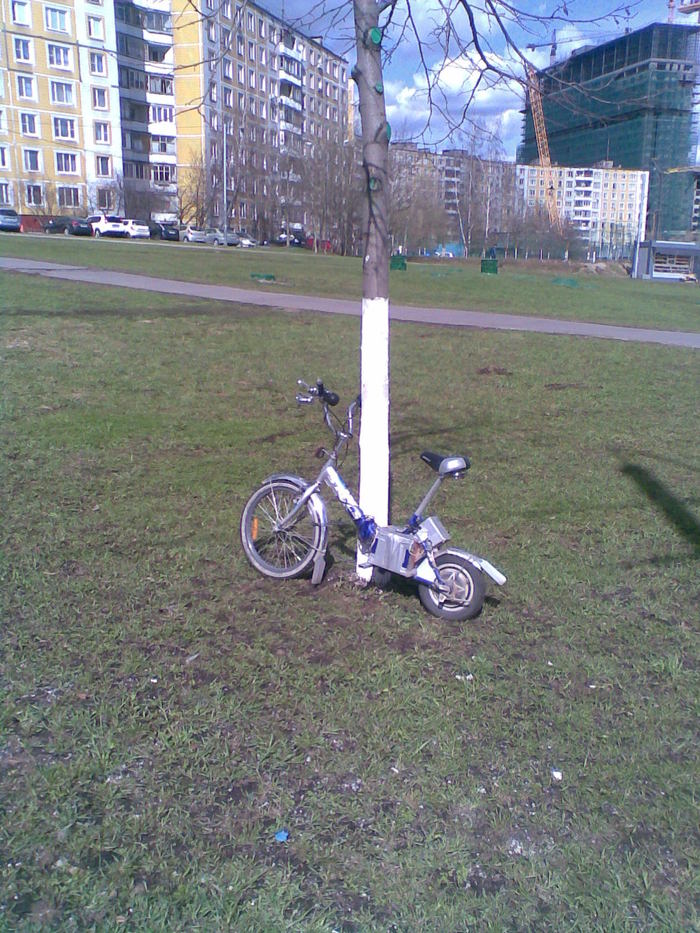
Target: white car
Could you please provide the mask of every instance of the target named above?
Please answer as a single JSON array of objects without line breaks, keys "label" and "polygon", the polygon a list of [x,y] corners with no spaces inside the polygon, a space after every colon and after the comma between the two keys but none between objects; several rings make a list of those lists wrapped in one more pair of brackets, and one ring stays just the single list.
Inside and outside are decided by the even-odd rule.
[{"label": "white car", "polygon": [[258,245],[257,239],[244,232],[239,231],[237,234],[242,248],[250,248]]},{"label": "white car", "polygon": [[107,236],[110,237],[123,237],[127,236],[126,229],[123,224],[123,218],[115,215],[107,215],[102,213],[88,216],[87,221],[91,225],[95,237]]},{"label": "white car", "polygon": [[207,243],[206,235],[204,230],[193,225],[188,225],[182,238],[184,242],[193,243],[193,242],[200,243]]},{"label": "white car", "polygon": [[219,246],[220,245],[236,246],[239,245],[239,236],[229,229],[225,232],[219,228],[206,228],[205,233],[205,239],[207,243]]},{"label": "white car", "polygon": [[122,223],[126,231],[126,236],[130,238],[141,238],[150,239],[150,229],[147,223],[143,221],[134,219],[124,219]]}]

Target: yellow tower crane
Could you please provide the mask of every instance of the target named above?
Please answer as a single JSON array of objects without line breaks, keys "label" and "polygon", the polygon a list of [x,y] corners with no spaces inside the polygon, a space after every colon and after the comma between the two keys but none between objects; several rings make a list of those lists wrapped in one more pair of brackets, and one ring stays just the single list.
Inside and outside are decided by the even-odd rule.
[{"label": "yellow tower crane", "polygon": [[547,202],[547,206],[550,222],[561,235],[563,231],[561,218],[558,207],[554,185],[548,141],[538,78],[532,65],[528,63],[527,68],[530,100],[540,165],[544,170]]}]

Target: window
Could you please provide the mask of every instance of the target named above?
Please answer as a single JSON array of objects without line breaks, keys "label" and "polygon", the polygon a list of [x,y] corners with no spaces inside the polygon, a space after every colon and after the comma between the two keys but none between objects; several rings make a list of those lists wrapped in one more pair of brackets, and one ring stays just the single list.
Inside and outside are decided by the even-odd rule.
[{"label": "window", "polygon": [[230,0],[224,0],[222,7],[223,16],[228,19],[231,19],[232,15],[232,11],[231,4]]},{"label": "window", "polygon": [[41,185],[37,184],[27,184],[25,191],[25,198],[27,206],[41,206],[43,202]]},{"label": "window", "polygon": [[73,85],[69,83],[57,81],[50,81],[50,92],[51,102],[68,105],[73,105],[74,101],[73,92]]},{"label": "window", "polygon": [[216,38],[216,26],[214,22],[210,20],[207,24],[207,36],[210,42],[215,42]]},{"label": "window", "polygon": [[10,197],[10,187],[9,183],[5,182],[0,182],[0,204],[7,205],[11,204]]},{"label": "window", "polygon": [[9,161],[8,150],[7,146],[2,145],[0,148],[0,169],[7,169],[9,166]]},{"label": "window", "polygon": [[59,207],[76,207],[80,206],[79,188],[70,186],[58,186],[58,201]]},{"label": "window", "polygon": [[25,149],[23,152],[23,163],[25,171],[30,172],[36,172],[40,171],[40,152],[36,149]]},{"label": "window", "polygon": [[103,211],[108,211],[112,209],[113,203],[113,192],[109,189],[98,189],[97,194],[97,198],[98,208]]},{"label": "window", "polygon": [[250,61],[255,61],[255,44],[252,40],[248,40],[248,57]]},{"label": "window", "polygon": [[249,87],[253,89],[256,87],[256,78],[255,73],[253,69],[249,69],[248,74],[248,79]]},{"label": "window", "polygon": [[99,177],[109,177],[111,174],[111,158],[108,156],[101,156],[99,155],[95,157],[96,175]]},{"label": "window", "polygon": [[223,58],[223,76],[225,79],[232,80],[232,61],[227,58]]},{"label": "window", "polygon": [[151,105],[151,122],[166,122],[170,123],[174,122],[174,109],[172,106],[158,105]]},{"label": "window", "polygon": [[95,143],[100,144],[109,144],[111,140],[110,128],[110,124],[105,122],[94,122],[94,133]]},{"label": "window", "polygon": [[75,133],[75,120],[71,118],[59,117],[53,117],[53,125],[54,137],[58,139],[68,139],[73,140],[76,138]]},{"label": "window", "polygon": [[210,99],[212,102],[216,102],[218,97],[217,84],[212,82],[210,89]]},{"label": "window", "polygon": [[155,75],[150,75],[148,79],[148,88],[149,92],[153,93],[171,95],[173,92],[173,81],[172,77],[162,77]]},{"label": "window", "polygon": [[100,52],[91,52],[89,54],[89,65],[90,73],[94,75],[106,75],[106,57],[104,53]]},{"label": "window", "polygon": [[147,163],[142,162],[124,161],[124,176],[128,178],[134,178],[140,180],[147,180],[149,176]]},{"label": "window", "polygon": [[108,109],[108,99],[107,90],[103,88],[92,87],[92,105],[93,109],[104,110]]},{"label": "window", "polygon": [[242,35],[238,34],[236,38],[236,45],[237,53],[241,58],[244,54],[244,41]]},{"label": "window", "polygon": [[174,165],[164,164],[154,164],[152,167],[152,177],[154,182],[159,183],[174,183],[176,180],[176,168]]},{"label": "window", "polygon": [[68,12],[66,9],[51,7],[45,7],[45,25],[48,30],[62,32],[68,32]]},{"label": "window", "polygon": [[258,18],[258,33],[261,39],[265,37],[265,24],[263,18]]},{"label": "window", "polygon": [[14,54],[16,62],[25,63],[33,63],[33,49],[31,40],[19,37],[14,37]]},{"label": "window", "polygon": [[11,6],[13,22],[18,25],[31,26],[31,13],[29,0],[12,0]]},{"label": "window", "polygon": [[20,126],[22,135],[33,136],[38,136],[38,130],[37,115],[33,113],[20,113]]},{"label": "window", "polygon": [[72,65],[71,52],[70,48],[66,46],[48,43],[48,59],[49,65],[55,68],[72,69]]},{"label": "window", "polygon": [[247,14],[247,26],[249,31],[253,32],[255,28],[254,17],[253,13],[249,11]]},{"label": "window", "polygon": [[34,99],[35,95],[35,89],[34,78],[26,75],[17,75],[17,87],[18,97],[24,99]]},{"label": "window", "polygon": [[157,153],[175,153],[175,137],[169,136],[153,135],[151,138],[151,151]]},{"label": "window", "polygon": [[77,174],[77,157],[75,153],[65,152],[56,152],[56,167],[57,173],[70,174]]},{"label": "window", "polygon": [[237,76],[239,84],[245,84],[245,79],[244,66],[240,62],[237,66]]},{"label": "window", "polygon": [[89,38],[100,40],[104,38],[104,25],[102,17],[91,16],[87,16],[87,30]]},{"label": "window", "polygon": [[232,102],[233,100],[232,90],[229,88],[223,88],[223,102],[224,106],[228,108],[232,108],[233,104]]}]

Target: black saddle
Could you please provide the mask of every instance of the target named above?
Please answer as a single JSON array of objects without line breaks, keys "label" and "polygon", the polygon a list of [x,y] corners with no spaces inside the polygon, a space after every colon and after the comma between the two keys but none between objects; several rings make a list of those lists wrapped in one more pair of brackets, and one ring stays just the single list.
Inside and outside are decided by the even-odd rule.
[{"label": "black saddle", "polygon": [[423,451],[419,457],[441,476],[452,475],[458,475],[470,468],[470,462],[467,457],[455,456],[446,456],[428,451]]}]

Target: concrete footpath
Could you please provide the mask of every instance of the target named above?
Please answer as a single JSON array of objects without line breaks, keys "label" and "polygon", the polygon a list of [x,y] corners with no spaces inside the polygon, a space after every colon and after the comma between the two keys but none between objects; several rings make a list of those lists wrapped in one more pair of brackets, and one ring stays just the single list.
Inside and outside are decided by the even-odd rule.
[{"label": "concrete footpath", "polygon": [[[71,266],[33,260],[0,257],[0,269],[51,278],[100,285],[123,287],[175,295],[257,305],[285,311],[313,311],[332,314],[359,315],[361,311],[361,299],[335,299],[273,292],[263,284],[250,289],[181,281],[80,266]],[[658,344],[696,349],[700,349],[700,333],[677,332],[552,319],[521,315],[488,313],[457,309],[423,308],[391,304],[391,320],[462,327],[555,334]]]}]

